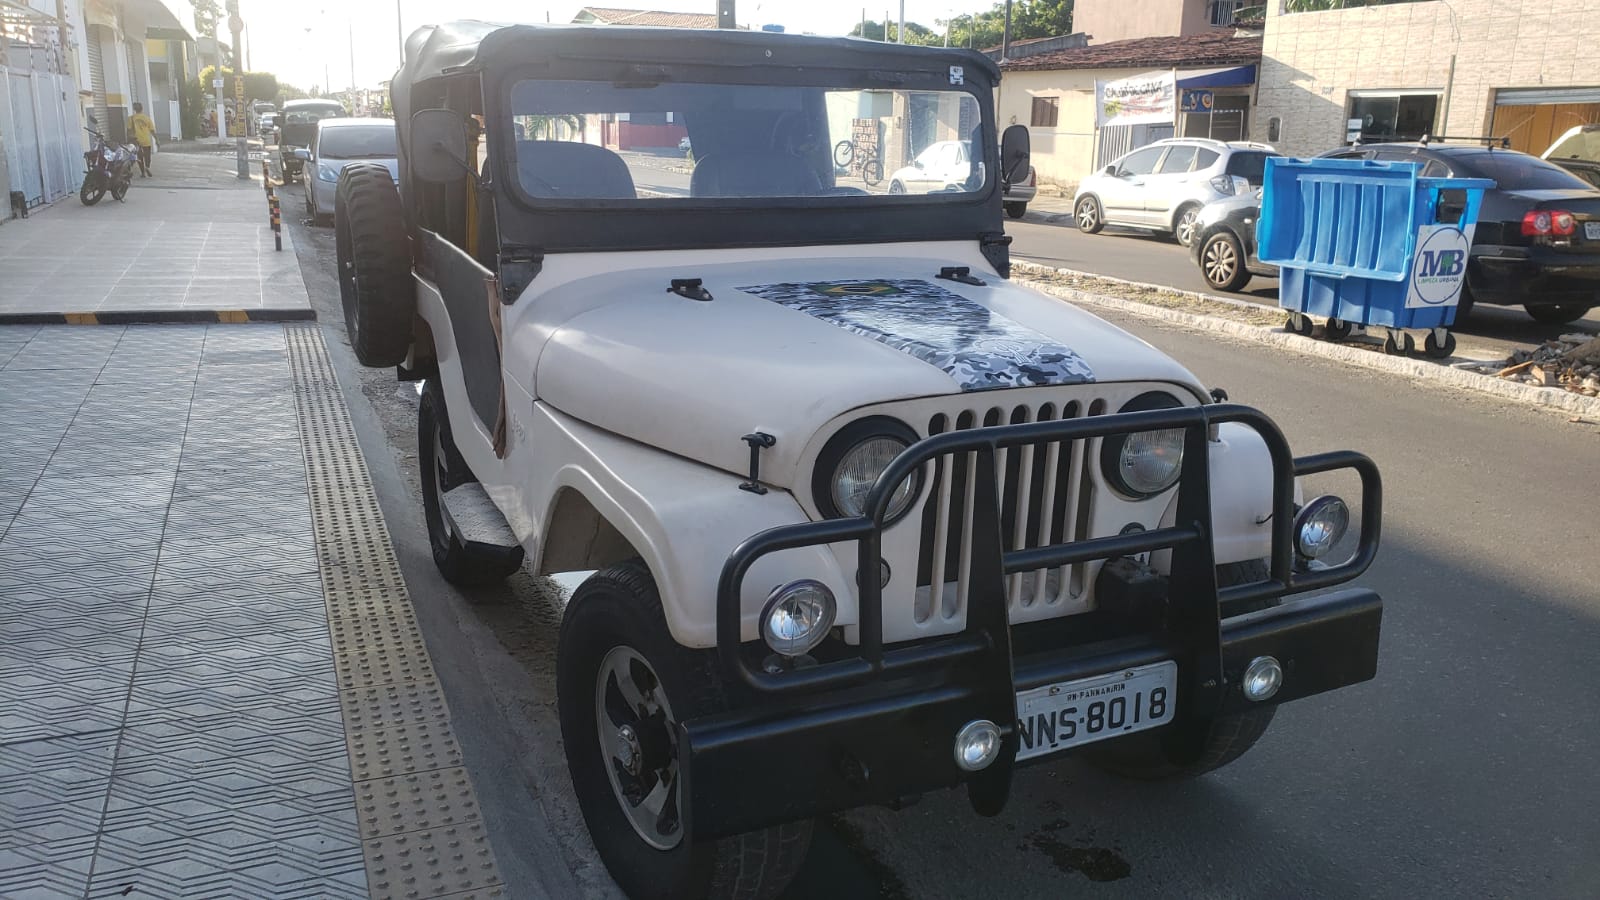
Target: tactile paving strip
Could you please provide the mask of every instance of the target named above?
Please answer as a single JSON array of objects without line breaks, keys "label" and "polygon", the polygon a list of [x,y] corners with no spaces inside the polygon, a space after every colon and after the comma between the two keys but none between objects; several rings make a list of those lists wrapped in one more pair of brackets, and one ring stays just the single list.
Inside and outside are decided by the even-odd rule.
[{"label": "tactile paving strip", "polygon": [[383,518],[320,333],[316,325],[286,325],[287,337],[321,578],[325,594],[349,760],[353,775],[370,892],[373,898],[502,897],[495,861],[449,720],[449,712],[428,656]]}]

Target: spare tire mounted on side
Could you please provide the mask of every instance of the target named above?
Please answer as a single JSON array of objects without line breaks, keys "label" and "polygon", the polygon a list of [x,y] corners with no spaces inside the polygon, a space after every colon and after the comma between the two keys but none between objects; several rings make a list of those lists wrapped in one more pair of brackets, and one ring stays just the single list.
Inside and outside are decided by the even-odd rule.
[{"label": "spare tire mounted on side", "polygon": [[400,197],[387,168],[374,162],[348,165],[341,174],[336,191],[335,214],[336,250],[341,299],[349,341],[361,365],[377,367],[395,366],[405,360],[412,338],[412,322],[415,300],[410,274],[410,260]]}]

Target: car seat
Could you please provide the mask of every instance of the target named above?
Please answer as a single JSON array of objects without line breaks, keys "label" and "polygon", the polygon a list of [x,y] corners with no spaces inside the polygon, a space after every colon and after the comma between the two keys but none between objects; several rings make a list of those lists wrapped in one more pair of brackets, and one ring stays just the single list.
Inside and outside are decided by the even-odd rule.
[{"label": "car seat", "polygon": [[813,196],[821,193],[821,183],[815,170],[804,160],[785,154],[763,153],[710,154],[697,162],[691,179],[690,194],[696,197],[768,197]]},{"label": "car seat", "polygon": [[517,145],[517,170],[523,188],[531,197],[559,199],[637,199],[635,186],[625,160],[612,151],[600,146],[570,141],[519,141]]}]

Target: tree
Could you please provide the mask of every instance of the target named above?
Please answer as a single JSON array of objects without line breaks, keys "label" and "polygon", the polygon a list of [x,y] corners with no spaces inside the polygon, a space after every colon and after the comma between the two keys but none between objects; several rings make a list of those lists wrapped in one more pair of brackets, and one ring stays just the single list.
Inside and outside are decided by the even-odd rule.
[{"label": "tree", "polygon": [[[274,100],[279,93],[280,85],[275,75],[270,72],[243,72],[246,100],[266,99]],[[216,66],[208,66],[201,70],[199,81],[202,86],[211,84],[218,75]],[[232,79],[235,73],[231,68],[223,68],[219,74],[228,82],[224,90],[227,95],[232,96]]]},{"label": "tree", "polygon": [[218,24],[222,17],[222,10],[217,0],[192,0],[192,5],[194,9],[194,22],[199,36],[210,37],[216,37]]},{"label": "tree", "polygon": [[[867,19],[864,23],[859,23],[850,31],[851,36],[863,37],[870,40],[898,42],[898,23],[891,21],[882,23]],[[943,34],[934,32],[928,28],[915,22],[907,22],[905,26],[906,36],[905,43],[926,46],[943,44]]]},{"label": "tree", "polygon": [[[1061,36],[1072,33],[1073,0],[1021,0],[1012,4],[1012,41]],[[936,22],[950,31],[950,43],[955,46],[968,46],[981,50],[998,47],[1004,42],[1005,3],[995,3],[988,11]]]}]

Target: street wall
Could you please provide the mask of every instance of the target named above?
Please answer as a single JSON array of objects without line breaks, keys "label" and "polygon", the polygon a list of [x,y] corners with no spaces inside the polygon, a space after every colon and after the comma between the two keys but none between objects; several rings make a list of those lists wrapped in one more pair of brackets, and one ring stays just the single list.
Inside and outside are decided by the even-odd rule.
[{"label": "street wall", "polygon": [[999,131],[1012,124],[1030,125],[1033,97],[1058,97],[1058,115],[1056,128],[1030,127],[1032,162],[1041,181],[1062,185],[1073,185],[1092,170],[1096,143],[1094,89],[1096,79],[1117,79],[1146,70],[1133,68],[1110,69],[1009,71],[1004,73],[998,94],[997,104]]},{"label": "street wall", "polygon": [[[1465,136],[1490,135],[1496,89],[1594,86],[1600,83],[1600,17],[1594,0],[1435,0],[1423,2],[1267,16],[1256,111],[1251,124],[1252,139],[1267,141],[1270,118],[1281,117],[1282,132],[1273,143],[1288,154],[1309,155],[1343,144],[1350,90],[1450,90],[1441,105],[1439,134]],[[1450,55],[1457,57],[1454,81],[1450,86]]]}]

